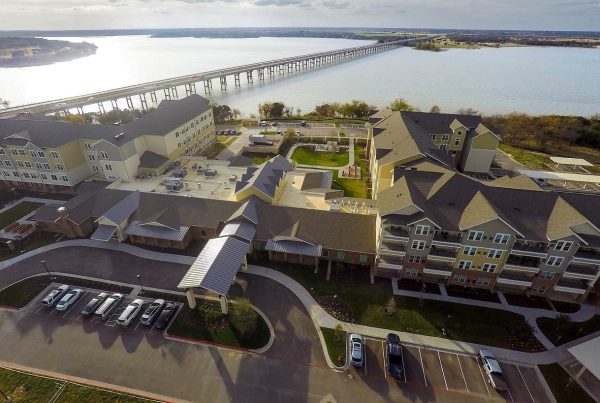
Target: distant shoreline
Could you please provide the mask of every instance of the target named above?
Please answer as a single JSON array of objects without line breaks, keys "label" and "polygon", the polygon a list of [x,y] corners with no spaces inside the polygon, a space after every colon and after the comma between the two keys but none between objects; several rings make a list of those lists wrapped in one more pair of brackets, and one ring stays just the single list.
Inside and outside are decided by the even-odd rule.
[{"label": "distant shoreline", "polygon": [[86,42],[77,43],[73,42],[58,40],[51,40],[40,38],[25,38],[11,37],[9,38],[0,38],[0,68],[23,67],[38,66],[73,60],[89,56],[95,53],[97,49],[96,45]]}]

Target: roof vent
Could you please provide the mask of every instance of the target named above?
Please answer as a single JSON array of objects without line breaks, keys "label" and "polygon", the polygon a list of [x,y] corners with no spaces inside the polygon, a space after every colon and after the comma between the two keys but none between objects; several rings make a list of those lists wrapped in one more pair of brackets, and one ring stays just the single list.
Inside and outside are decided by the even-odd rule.
[{"label": "roof vent", "polygon": [[119,139],[121,139],[124,135],[123,131],[122,133],[120,133],[114,136],[114,138],[118,140]]}]

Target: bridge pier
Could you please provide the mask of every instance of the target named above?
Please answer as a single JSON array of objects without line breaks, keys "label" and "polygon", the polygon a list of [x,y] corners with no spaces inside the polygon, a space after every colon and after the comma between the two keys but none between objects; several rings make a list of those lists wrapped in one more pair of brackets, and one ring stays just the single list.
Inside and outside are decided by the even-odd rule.
[{"label": "bridge pier", "polygon": [[291,63],[287,63],[286,66],[287,64],[287,69],[288,73],[291,73],[293,68],[293,64]]},{"label": "bridge pier", "polygon": [[82,115],[84,114],[83,107],[77,107],[77,114]]},{"label": "bridge pier", "polygon": [[259,81],[264,81],[264,69],[260,68],[257,70]]},{"label": "bridge pier", "polygon": [[167,100],[171,100],[171,94],[169,89],[167,88],[165,88],[164,90],[163,88],[164,98]]},{"label": "bridge pier", "polygon": [[134,109],[134,106],[131,96],[127,96],[125,97],[126,99],[127,107],[130,109]]},{"label": "bridge pier", "polygon": [[282,65],[279,65],[279,73],[280,75],[284,75],[285,73],[285,67],[282,63]]},{"label": "bridge pier", "polygon": [[178,98],[178,93],[177,88],[178,87],[175,86],[171,87],[171,93],[174,98]]},{"label": "bridge pier", "polygon": [[226,91],[227,85],[226,77],[225,76],[221,76],[223,77],[220,77],[220,83],[221,89],[222,91]]},{"label": "bridge pier", "polygon": [[149,110],[148,105],[145,93],[141,93],[140,95],[139,93],[139,98],[142,110]]},{"label": "bridge pier", "polygon": [[113,110],[119,110],[118,101],[119,100],[111,100],[111,105]]},{"label": "bridge pier", "polygon": [[240,74],[234,74],[234,85],[235,87],[239,87],[241,86],[240,79]]},{"label": "bridge pier", "polygon": [[211,90],[211,80],[205,80],[203,81],[205,94],[210,94]]},{"label": "bridge pier", "polygon": [[105,109],[103,104],[104,103],[100,102],[98,104],[99,113],[102,114],[106,113],[105,112]]},{"label": "bridge pier", "polygon": [[246,71],[247,79],[248,84],[253,84],[253,73],[252,71],[248,71],[247,73]]},{"label": "bridge pier", "polygon": [[196,93],[195,83],[192,82],[192,83],[185,84],[186,96],[189,96]]},{"label": "bridge pier", "polygon": [[151,91],[150,94],[151,102],[156,103],[157,103],[157,98],[156,93],[155,91]]}]

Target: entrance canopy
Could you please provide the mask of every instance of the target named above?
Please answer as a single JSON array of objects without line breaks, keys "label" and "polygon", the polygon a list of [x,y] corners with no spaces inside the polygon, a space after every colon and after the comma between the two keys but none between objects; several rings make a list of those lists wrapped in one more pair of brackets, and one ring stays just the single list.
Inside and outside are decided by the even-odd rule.
[{"label": "entrance canopy", "polygon": [[589,167],[594,165],[590,163],[584,159],[575,158],[555,157],[550,157],[550,160],[555,163],[561,165],[582,166],[587,166]]},{"label": "entrance canopy", "polygon": [[600,361],[599,357],[600,345],[600,336],[570,348],[568,350],[584,367],[598,379],[600,380]]},{"label": "entrance canopy", "polygon": [[109,241],[112,237],[115,232],[116,232],[117,228],[116,226],[100,224],[96,230],[91,236],[90,239],[94,240],[103,241]]},{"label": "entrance canopy", "polygon": [[305,256],[310,256],[317,257],[321,256],[322,249],[322,245],[313,245],[308,243],[297,241],[289,240],[275,241],[271,239],[267,243],[265,249],[269,251],[285,253],[294,254]]},{"label": "entrance canopy", "polygon": [[557,180],[577,182],[600,183],[600,175],[592,175],[569,173],[559,172],[519,169],[518,172],[527,176],[533,178],[548,180]]},{"label": "entrance canopy", "polygon": [[213,292],[223,296],[226,296],[235,279],[237,273],[241,266],[245,261],[245,256],[249,249],[249,244],[233,237],[229,236],[209,240],[184,277],[179,284],[177,288],[202,288]]}]

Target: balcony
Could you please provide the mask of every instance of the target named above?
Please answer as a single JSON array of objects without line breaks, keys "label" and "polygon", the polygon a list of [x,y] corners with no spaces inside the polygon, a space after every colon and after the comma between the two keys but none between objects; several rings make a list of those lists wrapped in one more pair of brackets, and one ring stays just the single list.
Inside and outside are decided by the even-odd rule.
[{"label": "balcony", "polygon": [[563,275],[564,277],[581,279],[594,280],[599,270],[596,266],[590,266],[571,263],[566,269]]},{"label": "balcony", "polygon": [[595,263],[600,264],[600,251],[593,249],[580,247],[574,256],[574,260],[586,263]]},{"label": "balcony", "polygon": [[396,228],[384,227],[382,231],[382,239],[395,240],[400,240],[407,241],[409,237],[409,233],[406,229]]},{"label": "balcony", "polygon": [[527,276],[528,275],[518,273],[502,271],[497,278],[497,282],[503,284],[514,285],[526,287],[530,287],[532,285],[532,281],[531,277]]},{"label": "balcony", "polygon": [[425,265],[423,272],[424,274],[439,275],[448,277],[451,275],[452,271],[452,267],[451,265],[439,264],[427,261]]},{"label": "balcony", "polygon": [[406,245],[398,243],[383,241],[381,245],[379,250],[381,255],[394,256],[403,257],[406,253]]},{"label": "balcony", "polygon": [[387,258],[388,257],[384,258],[381,258],[378,266],[379,268],[395,270],[402,270],[403,268],[403,259]]},{"label": "balcony", "polygon": [[548,243],[529,241],[516,240],[512,247],[511,253],[518,255],[538,257],[543,257],[546,255],[546,251],[548,247]]},{"label": "balcony", "polygon": [[507,268],[512,268],[516,270],[527,271],[533,271],[537,272],[538,270],[541,259],[527,256],[516,256],[511,253],[505,264]]},{"label": "balcony", "polygon": [[562,279],[558,281],[556,285],[554,286],[554,290],[564,292],[579,294],[585,294],[588,288],[588,283],[584,280],[575,280],[562,278]]},{"label": "balcony", "polygon": [[456,250],[452,249],[438,247],[432,246],[430,250],[428,255],[428,259],[440,260],[449,262],[453,262],[456,258]]},{"label": "balcony", "polygon": [[451,233],[443,231],[435,231],[432,244],[436,245],[441,245],[458,247],[461,243],[462,233]]}]

